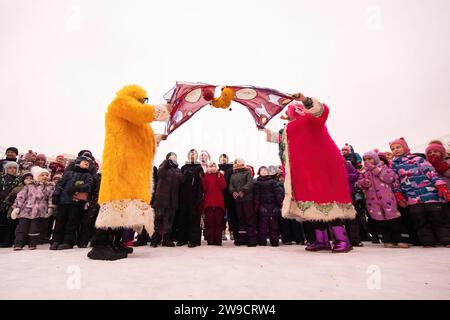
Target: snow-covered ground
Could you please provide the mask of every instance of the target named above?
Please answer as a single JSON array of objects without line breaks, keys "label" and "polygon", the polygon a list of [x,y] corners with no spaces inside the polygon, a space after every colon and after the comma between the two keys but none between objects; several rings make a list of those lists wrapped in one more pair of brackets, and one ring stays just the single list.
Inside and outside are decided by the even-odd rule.
[{"label": "snow-covered ground", "polygon": [[225,241],[223,247],[210,247],[205,245],[195,248],[164,248],[138,247],[128,259],[112,262],[94,261],[87,258],[88,249],[78,249],[63,251],[49,251],[47,245],[40,246],[37,250],[14,252],[10,249],[0,249],[0,299],[450,299],[450,249],[442,248],[425,249],[420,247],[406,249],[387,249],[367,243],[365,248],[355,248],[350,254],[306,253],[303,246],[258,247],[254,248],[236,247],[229,241]]}]

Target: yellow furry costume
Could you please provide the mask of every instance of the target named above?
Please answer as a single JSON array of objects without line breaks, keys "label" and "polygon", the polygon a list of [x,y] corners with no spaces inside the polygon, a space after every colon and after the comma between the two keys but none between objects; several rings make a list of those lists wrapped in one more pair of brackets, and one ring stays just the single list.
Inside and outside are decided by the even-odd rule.
[{"label": "yellow furry costume", "polygon": [[147,91],[136,85],[128,85],[118,91],[116,97],[108,107],[105,118],[105,140],[102,163],[102,177],[99,196],[100,211],[96,223],[96,227],[102,229],[110,228],[114,229],[124,227],[140,231],[144,225],[150,235],[153,231],[153,211],[150,206],[150,200],[153,163],[156,145],[154,132],[149,124],[153,121],[166,121],[169,116],[167,105],[153,106],[144,103],[147,98]]}]

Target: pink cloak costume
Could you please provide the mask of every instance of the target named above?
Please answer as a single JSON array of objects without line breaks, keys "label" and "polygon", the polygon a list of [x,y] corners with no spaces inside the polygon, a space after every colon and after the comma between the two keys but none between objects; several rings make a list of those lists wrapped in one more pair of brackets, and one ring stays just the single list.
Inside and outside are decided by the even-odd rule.
[{"label": "pink cloak costume", "polygon": [[[325,104],[321,104],[317,99],[312,98],[313,106],[309,111],[301,104],[296,102],[289,104],[287,114],[290,121],[280,134],[274,133],[268,135],[268,141],[280,143],[280,155],[284,166],[285,176],[284,186],[285,190],[285,197],[281,214],[285,218],[297,219],[303,221],[320,221],[327,222],[337,219],[354,219],[355,213],[351,199],[344,159],[335,143],[332,139],[325,124],[329,114],[329,109]],[[296,109],[302,114],[297,114]]]}]

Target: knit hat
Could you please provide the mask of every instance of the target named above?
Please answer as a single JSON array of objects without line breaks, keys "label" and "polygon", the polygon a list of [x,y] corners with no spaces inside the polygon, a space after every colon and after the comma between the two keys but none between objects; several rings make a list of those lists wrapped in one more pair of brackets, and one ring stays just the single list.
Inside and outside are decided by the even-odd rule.
[{"label": "knit hat", "polygon": [[6,152],[12,151],[12,152],[16,153],[17,156],[19,153],[17,148],[15,147],[8,147],[6,150]]},{"label": "knit hat", "polygon": [[31,172],[35,181],[38,181],[38,177],[43,173],[47,173],[50,177],[50,174],[48,170],[40,167],[39,166],[35,166],[31,168]]},{"label": "knit hat", "polygon": [[29,150],[24,156],[25,160],[27,161],[31,161],[31,157],[34,155],[35,156],[37,156],[37,153],[32,151],[33,150]]},{"label": "knit hat", "polygon": [[10,161],[5,163],[3,168],[4,170],[5,175],[6,173],[8,168],[10,167],[14,167],[18,170],[19,169],[19,165],[15,162],[14,161]]},{"label": "knit hat", "polygon": [[369,151],[365,153],[364,152],[363,159],[366,157],[369,157],[373,159],[374,159],[375,163],[375,164],[379,164],[380,163],[380,159],[377,152],[375,151]]},{"label": "knit hat", "polygon": [[445,148],[442,144],[436,143],[430,143],[426,149],[426,154],[428,154],[428,152],[434,150],[432,151],[437,151],[441,153],[441,157],[443,160],[446,156],[446,152],[447,153]]},{"label": "knit hat", "polygon": [[58,155],[56,158],[56,160],[65,160],[64,156],[62,155]]},{"label": "knit hat", "polygon": [[398,139],[394,140],[389,143],[390,147],[395,144],[400,144],[403,148],[406,154],[408,154],[410,153],[410,149],[405,139],[406,138],[401,137]]},{"label": "knit hat", "polygon": [[21,178],[21,182],[24,183],[25,179],[28,177],[29,177],[33,178],[33,174],[30,172],[26,172],[28,173],[23,174]]}]

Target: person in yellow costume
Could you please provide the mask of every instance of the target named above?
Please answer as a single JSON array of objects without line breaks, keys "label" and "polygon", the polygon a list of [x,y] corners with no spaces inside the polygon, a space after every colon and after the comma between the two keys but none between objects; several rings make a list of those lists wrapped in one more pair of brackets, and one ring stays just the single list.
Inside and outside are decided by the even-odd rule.
[{"label": "person in yellow costume", "polygon": [[132,252],[131,248],[124,247],[120,242],[120,238],[123,228],[131,228],[140,232],[144,226],[148,233],[152,235],[153,229],[154,212],[150,206],[151,186],[153,167],[153,161],[157,145],[161,139],[161,135],[155,135],[150,125],[152,121],[166,121],[170,115],[170,105],[164,104],[154,106],[147,104],[148,99],[146,91],[138,85],[128,85],[118,91],[115,98],[108,107],[105,117],[105,140],[102,163],[102,175],[99,196],[100,211],[96,221],[97,232],[93,244],[93,248],[88,254],[89,258],[99,260],[115,260],[127,257],[127,254]]}]

